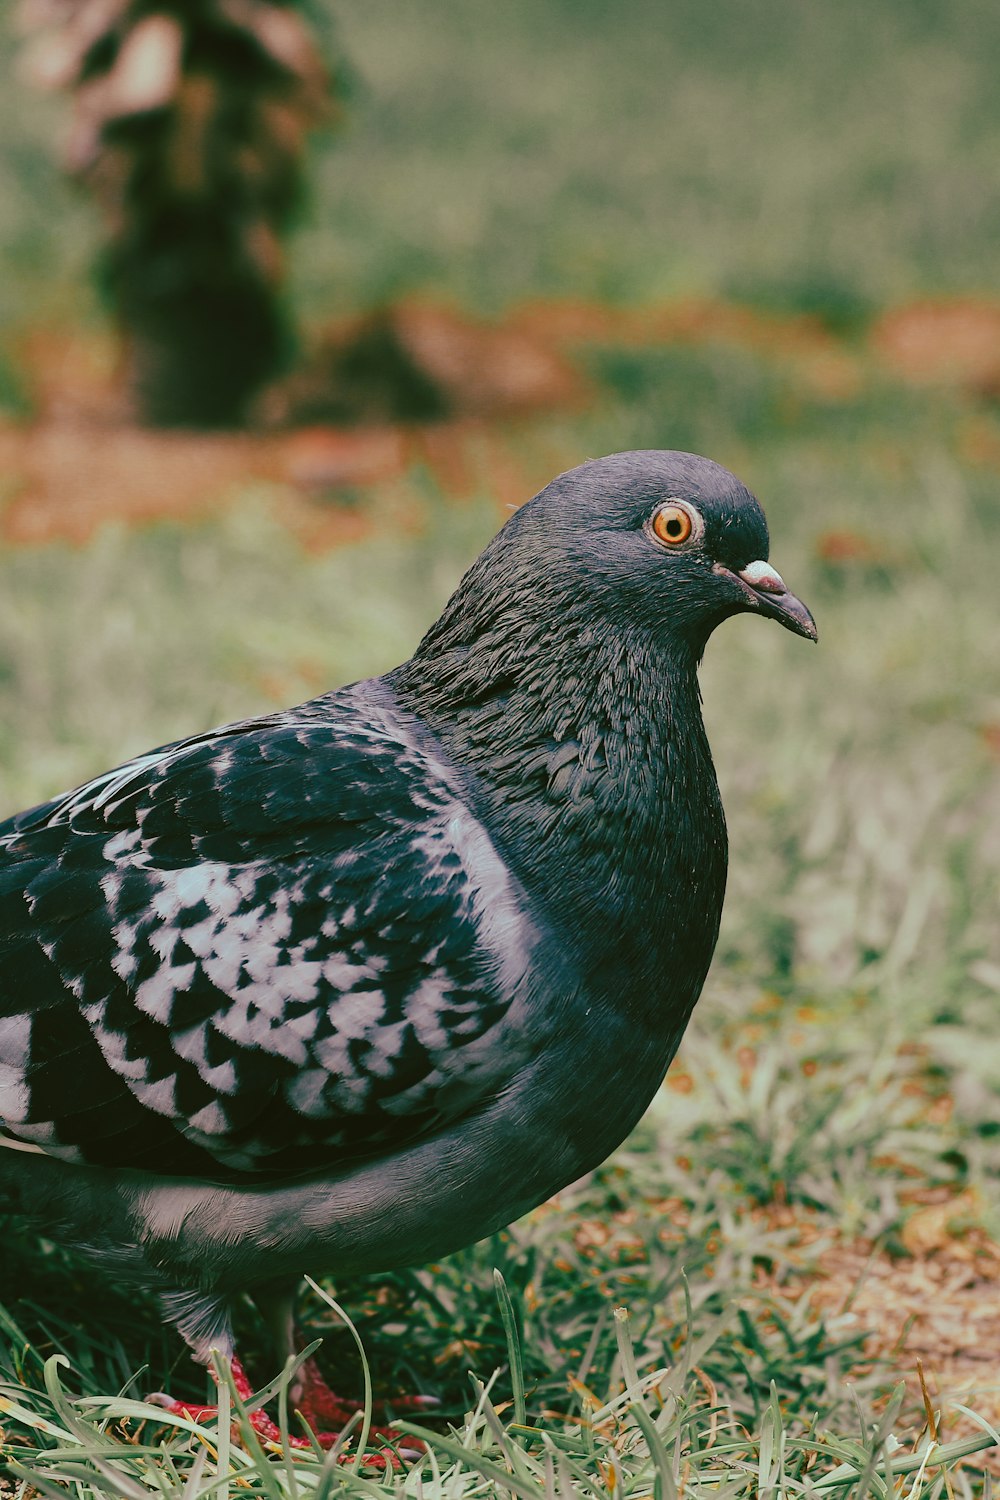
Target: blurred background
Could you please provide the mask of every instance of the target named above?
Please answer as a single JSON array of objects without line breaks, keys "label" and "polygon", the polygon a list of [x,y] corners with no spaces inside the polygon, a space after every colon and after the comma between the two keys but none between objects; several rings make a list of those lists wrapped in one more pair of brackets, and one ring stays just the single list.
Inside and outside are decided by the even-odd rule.
[{"label": "blurred background", "polygon": [[[843,1234],[877,1237],[917,1207],[961,1201],[966,1219],[991,1234],[1000,985],[1000,688],[997,620],[1000,484],[1000,9],[990,0],[801,0],[506,0],[288,0],[32,0],[3,7],[0,98],[0,816],[155,744],[302,698],[402,660],[507,509],[586,456],[633,447],[694,448],[735,469],[761,498],[771,523],[773,561],[818,617],[818,650],[753,620],[731,622],[711,644],[703,674],[707,718],[732,832],[731,891],[719,953],[686,1053],[683,1094],[735,1057],[730,1118],[745,1110],[767,1193],[829,1203]],[[808,1105],[817,1069],[852,1097],[874,1077],[909,1097],[926,1156],[894,1177],[876,1109],[859,1168],[825,1198],[818,1183],[860,1146]],[[800,1081],[777,1131],[770,1085],[751,1082],[764,1055]],[[767,1155],[809,1124],[806,1154]]]}]

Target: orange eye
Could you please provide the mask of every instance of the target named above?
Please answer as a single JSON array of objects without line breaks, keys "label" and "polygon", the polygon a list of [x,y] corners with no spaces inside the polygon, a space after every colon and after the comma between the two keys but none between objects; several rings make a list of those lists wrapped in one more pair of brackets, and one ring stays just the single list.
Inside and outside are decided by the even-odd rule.
[{"label": "orange eye", "polygon": [[668,546],[677,546],[686,542],[692,534],[693,524],[691,516],[687,509],[675,504],[668,504],[661,507],[652,518],[652,529],[655,536],[660,542]]}]

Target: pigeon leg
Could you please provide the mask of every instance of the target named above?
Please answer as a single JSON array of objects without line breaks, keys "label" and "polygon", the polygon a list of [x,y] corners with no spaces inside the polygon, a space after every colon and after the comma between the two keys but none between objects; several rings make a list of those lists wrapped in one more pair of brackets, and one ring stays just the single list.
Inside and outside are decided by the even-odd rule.
[{"label": "pigeon leg", "polygon": [[[164,1409],[173,1414],[201,1423],[218,1417],[218,1406],[174,1399],[166,1392],[153,1392],[146,1397],[147,1401]],[[280,1430],[263,1409],[259,1408],[249,1413],[249,1420],[255,1431],[266,1441],[280,1442]],[[255,1393],[240,1360],[235,1356],[231,1359],[230,1367],[236,1392],[244,1403],[250,1404]],[[292,1438],[293,1444],[309,1446],[304,1439]]]},{"label": "pigeon leg", "polygon": [[[301,1413],[306,1422],[322,1441],[333,1429],[340,1430],[356,1414],[365,1411],[362,1402],[341,1397],[329,1387],[314,1358],[310,1357],[301,1366],[290,1389],[290,1405]],[[254,1293],[254,1300],[269,1332],[276,1353],[283,1361],[298,1354],[306,1342],[296,1325],[294,1313],[298,1290],[297,1283],[273,1282],[257,1288]],[[393,1398],[389,1404],[395,1413],[423,1410],[438,1405],[436,1398],[418,1395],[405,1395]],[[378,1424],[371,1428],[372,1435],[399,1444],[400,1435],[387,1426],[389,1415],[383,1403],[377,1401],[372,1408]],[[406,1441],[411,1449],[416,1445],[423,1452],[423,1446],[411,1438]]]},{"label": "pigeon leg", "polygon": [[[340,1397],[330,1388],[314,1359],[308,1358],[301,1367],[297,1376],[302,1385],[296,1406],[322,1447],[328,1448],[336,1442],[341,1429],[365,1409],[363,1403]],[[369,1441],[383,1439],[405,1456],[413,1458],[425,1451],[425,1444],[414,1437],[402,1435],[386,1424],[388,1415],[382,1403],[374,1403],[373,1410],[383,1420],[372,1425],[369,1430]],[[395,1411],[418,1410],[437,1403],[435,1398],[418,1396],[395,1397],[390,1404]],[[385,1448],[374,1455],[368,1455],[365,1460],[379,1462],[380,1467],[401,1468],[401,1463],[394,1453]],[[359,1427],[355,1422],[352,1433],[357,1434]],[[347,1461],[354,1461],[349,1455]]]},{"label": "pigeon leg", "polygon": [[[360,1403],[341,1400],[329,1388],[312,1359],[306,1361],[300,1373],[301,1395],[296,1404],[322,1448],[330,1449],[339,1441],[342,1428],[362,1407]],[[200,1423],[218,1418],[218,1406],[173,1399],[165,1392],[154,1392],[147,1396],[148,1401],[172,1413]],[[281,1429],[261,1407],[249,1412],[248,1421],[265,1443],[281,1444]],[[388,1427],[373,1425],[370,1429],[370,1440],[382,1437],[395,1446],[405,1443],[400,1452],[413,1456],[422,1451],[424,1445],[411,1438],[401,1439],[401,1435]],[[247,1405],[252,1405],[254,1390],[240,1360],[234,1356],[230,1363],[234,1386],[241,1400]],[[383,1450],[366,1453],[363,1463],[377,1468],[398,1470],[403,1466],[394,1452]],[[294,1449],[309,1449],[313,1446],[308,1438],[290,1433],[288,1443]],[[426,1398],[412,1397],[398,1403],[401,1409],[427,1404]],[[341,1456],[341,1462],[355,1463],[356,1455],[348,1451]],[[327,1423],[337,1428],[328,1431]]]},{"label": "pigeon leg", "polygon": [[[307,1422],[317,1433],[330,1426],[342,1427],[355,1414],[364,1411],[364,1403],[341,1397],[330,1388],[313,1358],[308,1358],[302,1366],[298,1375],[302,1385],[298,1408]],[[431,1396],[413,1394],[393,1397],[387,1405],[398,1414],[410,1411],[420,1411],[438,1405],[437,1399]],[[374,1425],[370,1431],[398,1443],[401,1436],[385,1425]],[[376,1401],[373,1405],[373,1411],[383,1423],[389,1420],[385,1404]],[[416,1440],[408,1437],[407,1444],[414,1445]]]}]

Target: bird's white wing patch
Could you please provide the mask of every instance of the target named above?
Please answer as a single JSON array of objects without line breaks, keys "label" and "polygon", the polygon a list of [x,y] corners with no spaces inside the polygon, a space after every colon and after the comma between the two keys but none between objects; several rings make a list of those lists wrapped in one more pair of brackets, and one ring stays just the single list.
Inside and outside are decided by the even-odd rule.
[{"label": "bird's white wing patch", "polygon": [[464,794],[458,773],[404,714],[368,703],[335,724],[325,704],[142,757],[29,816],[12,834],[5,874],[23,973],[46,1021],[46,1044],[31,1051],[31,1017],[8,1016],[0,1033],[0,1128],[43,1147],[116,1165],[168,1156],[176,1171],[196,1170],[200,1156],[239,1170],[378,1148],[380,1142],[431,1129],[510,1077],[531,1045],[520,991],[536,939],[528,902]]}]

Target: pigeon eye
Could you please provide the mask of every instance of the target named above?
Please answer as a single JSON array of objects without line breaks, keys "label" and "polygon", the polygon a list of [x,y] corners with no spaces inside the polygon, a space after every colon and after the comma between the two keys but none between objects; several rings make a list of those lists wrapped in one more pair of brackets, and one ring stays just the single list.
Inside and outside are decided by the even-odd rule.
[{"label": "pigeon eye", "polygon": [[651,520],[651,530],[656,540],[668,547],[676,547],[688,542],[695,530],[695,522],[701,520],[688,507],[677,502],[672,501],[661,506],[654,514]]}]

